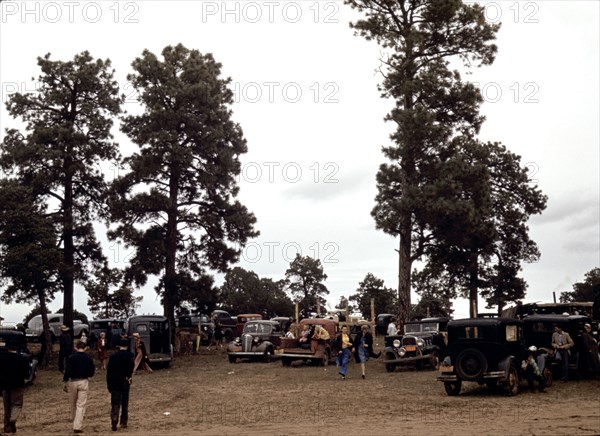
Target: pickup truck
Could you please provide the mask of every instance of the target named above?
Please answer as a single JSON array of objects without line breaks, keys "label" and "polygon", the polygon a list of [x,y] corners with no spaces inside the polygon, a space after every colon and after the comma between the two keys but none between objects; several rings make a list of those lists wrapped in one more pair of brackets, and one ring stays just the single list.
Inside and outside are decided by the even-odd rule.
[{"label": "pickup truck", "polygon": [[299,360],[315,362],[319,365],[324,366],[335,361],[337,357],[337,347],[336,336],[338,332],[338,323],[334,320],[323,318],[308,318],[300,321],[300,332],[306,324],[312,327],[319,325],[326,329],[330,336],[330,339],[324,343],[318,343],[312,340],[310,345],[306,344],[301,344],[297,338],[282,338],[279,348],[275,350],[275,355],[281,358],[283,366],[290,366],[293,360]]}]

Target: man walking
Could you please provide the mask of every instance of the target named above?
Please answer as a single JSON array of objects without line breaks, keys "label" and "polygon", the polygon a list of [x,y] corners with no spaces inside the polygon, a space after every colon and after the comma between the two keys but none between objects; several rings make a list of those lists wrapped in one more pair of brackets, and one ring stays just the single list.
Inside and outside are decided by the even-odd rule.
[{"label": "man walking", "polygon": [[118,351],[109,358],[106,376],[108,389],[111,394],[111,417],[112,431],[116,431],[119,420],[119,411],[121,412],[120,419],[121,428],[126,428],[128,420],[128,408],[130,387],[134,366],[134,361],[132,353],[127,350],[129,342],[127,339],[121,339],[118,343]]},{"label": "man walking", "polygon": [[29,372],[29,365],[26,358],[18,353],[18,344],[13,341],[8,341],[7,346],[8,352],[4,353],[0,353],[0,391],[3,397],[4,415],[4,433],[16,433],[16,422],[20,415],[23,407],[24,384]]},{"label": "man walking", "polygon": [[76,345],[76,352],[70,355],[67,360],[66,367],[63,378],[64,384],[64,390],[69,393],[69,399],[71,406],[71,411],[74,433],[83,433],[82,429],[85,412],[89,386],[89,378],[93,376],[95,372],[95,368],[92,358],[85,353],[86,345],[80,341]]}]

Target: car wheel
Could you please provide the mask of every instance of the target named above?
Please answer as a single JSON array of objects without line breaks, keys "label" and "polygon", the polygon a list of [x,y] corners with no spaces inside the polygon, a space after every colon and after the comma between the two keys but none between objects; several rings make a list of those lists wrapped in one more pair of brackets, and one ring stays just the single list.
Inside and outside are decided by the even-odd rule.
[{"label": "car wheel", "polygon": [[236,363],[237,357],[233,355],[229,355],[228,358],[229,362],[233,364]]},{"label": "car wheel", "polygon": [[282,358],[282,366],[287,367],[291,366],[292,360],[288,358]]},{"label": "car wheel", "polygon": [[507,389],[508,395],[513,396],[518,394],[519,390],[519,374],[517,369],[515,365],[511,364],[508,371],[507,383]]},{"label": "car wheel", "polygon": [[470,381],[476,381],[481,378],[486,371],[487,371],[488,365],[486,357],[478,350],[474,349],[466,349],[459,353],[456,360],[456,372],[463,380]]},{"label": "car wheel", "polygon": [[270,363],[272,359],[273,351],[271,348],[267,348],[265,352],[263,357],[263,361],[266,363]]},{"label": "car wheel", "polygon": [[434,370],[438,369],[440,361],[439,357],[439,353],[436,351],[435,351],[430,354],[430,365]]},{"label": "car wheel", "polygon": [[[386,363],[385,365],[387,373],[388,372],[394,372],[396,365],[391,363]],[[386,359],[391,360],[396,358],[396,356],[394,354],[390,353],[386,355]]]},{"label": "car wheel", "polygon": [[329,350],[324,350],[322,356],[320,363],[320,366],[325,366],[325,367],[329,365],[330,358],[330,354]]},{"label": "car wheel", "polygon": [[451,396],[455,396],[459,395],[462,385],[462,384],[461,380],[457,380],[456,382],[444,382],[444,387],[447,394],[447,395]]}]

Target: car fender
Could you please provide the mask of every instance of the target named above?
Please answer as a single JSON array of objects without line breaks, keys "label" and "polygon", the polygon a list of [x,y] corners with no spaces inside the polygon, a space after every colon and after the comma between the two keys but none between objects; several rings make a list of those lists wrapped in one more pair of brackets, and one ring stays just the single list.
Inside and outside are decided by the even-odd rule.
[{"label": "car fender", "polygon": [[511,355],[498,362],[498,370],[504,372],[506,379],[508,376],[508,372],[511,365],[515,365],[518,369],[520,366],[515,357]]}]

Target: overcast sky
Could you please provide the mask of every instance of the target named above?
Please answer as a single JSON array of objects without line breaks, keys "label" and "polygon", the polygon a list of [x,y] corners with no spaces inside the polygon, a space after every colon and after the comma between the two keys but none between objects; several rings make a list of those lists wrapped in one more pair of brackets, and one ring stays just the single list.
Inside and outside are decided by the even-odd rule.
[{"label": "overcast sky", "polygon": [[[379,97],[379,47],[354,35],[347,23],[357,15],[340,1],[183,1],[1,2],[0,79],[2,87],[1,130],[21,124],[8,116],[4,104],[11,92],[33,92],[39,72],[35,58],[50,52],[52,60],[71,60],[75,54],[88,49],[94,58],[110,58],[127,100],[125,110],[136,111],[136,95],[126,80],[131,62],[147,48],[158,55],[165,46],[183,43],[186,47],[212,53],[223,66],[223,75],[231,77],[236,99],[233,118],[242,125],[250,151],[243,157],[240,200],[255,214],[261,235],[246,247],[239,265],[262,276],[280,280],[297,252],[321,259],[327,278],[329,306],[334,307],[342,295],[350,296],[369,271],[385,281],[386,286],[397,288],[397,240],[375,229],[370,213],[376,196],[375,175],[384,158],[380,147],[387,145],[393,126],[382,121],[393,105]],[[532,170],[530,182],[538,184],[549,199],[545,213],[530,220],[530,233],[542,252],[540,262],[524,265],[523,275],[529,285],[526,301],[552,301],[552,291],[571,291],[573,282],[582,281],[586,272],[600,265],[599,38],[600,3],[593,1],[485,1],[487,19],[503,23],[497,39],[498,55],[494,64],[473,71],[469,79],[480,84],[486,102],[481,109],[487,118],[479,138],[504,143]],[[151,284],[135,293],[145,297],[138,313],[163,313]],[[0,313],[7,321],[20,322],[31,306],[0,303]],[[106,241],[105,250],[115,266],[126,266],[128,251]],[[126,137],[114,130],[124,156],[136,150]],[[83,289],[76,288],[75,308],[89,314]],[[469,315],[465,300],[455,301],[456,318]],[[62,307],[62,295],[49,305],[53,311]],[[114,174],[108,163],[102,167],[108,178]]]}]

